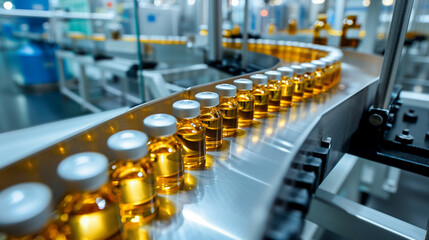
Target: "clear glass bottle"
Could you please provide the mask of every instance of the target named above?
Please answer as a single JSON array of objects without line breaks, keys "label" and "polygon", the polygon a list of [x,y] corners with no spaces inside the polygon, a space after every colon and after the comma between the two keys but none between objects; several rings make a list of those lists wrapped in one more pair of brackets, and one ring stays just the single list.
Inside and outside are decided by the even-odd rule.
[{"label": "clear glass bottle", "polygon": [[176,101],[173,105],[173,114],[177,119],[177,133],[176,133],[182,144],[182,148],[184,167],[187,169],[197,169],[205,166],[206,156],[205,133],[205,127],[198,118],[200,114],[200,106],[199,102],[192,100],[182,100]]},{"label": "clear glass bottle", "polygon": [[266,75],[260,74],[256,74],[249,76],[253,83],[253,86],[252,93],[255,98],[255,103],[254,118],[260,119],[262,118],[266,118],[268,114],[268,107],[269,93],[267,88],[266,87],[267,81],[268,79]]},{"label": "clear glass bottle", "polygon": [[314,83],[313,94],[316,95],[317,95],[323,92],[323,84],[325,76],[325,72],[324,69],[326,65],[324,62],[317,60],[312,60],[314,61],[310,62],[316,66],[316,70],[314,76]]},{"label": "clear glass bottle", "polygon": [[252,125],[253,124],[254,112],[254,104],[255,98],[252,93],[253,82],[247,79],[241,78],[239,79],[234,80],[234,84],[237,88],[237,94],[236,99],[238,103],[239,112],[238,115],[239,116],[238,121],[238,126],[243,127],[247,127]]},{"label": "clear glass bottle", "polygon": [[218,84],[215,88],[220,97],[219,102],[218,108],[221,112],[223,117],[223,126],[222,124],[223,132],[223,137],[235,136],[238,130],[238,104],[235,99],[237,91],[237,89],[234,85],[228,84]]},{"label": "clear glass bottle", "polygon": [[300,65],[305,69],[304,78],[304,92],[303,97],[306,98],[310,98],[313,96],[314,82],[314,73],[316,69],[316,67],[314,64],[308,63],[304,63]]},{"label": "clear glass bottle", "polygon": [[327,15],[325,14],[320,14],[318,17],[318,18],[314,24],[313,37],[313,42],[314,44],[323,45],[327,45],[328,36],[330,27],[328,23],[327,22]]},{"label": "clear glass bottle", "polygon": [[106,239],[114,237],[114,235],[119,235],[120,223],[117,209],[118,205],[108,178],[108,160],[104,155],[93,152],[84,152],[76,154],[70,156],[61,161],[57,168],[57,174],[64,182],[68,193],[58,205],[58,213],[62,221],[66,222],[70,236],[67,238],[76,239]]},{"label": "clear glass bottle", "polygon": [[116,133],[108,138],[107,145],[114,154],[116,158],[110,166],[109,174],[113,189],[119,204],[122,226],[126,228],[126,225],[143,225],[153,218],[156,214],[157,210],[155,174],[155,170],[148,154],[148,148],[147,144],[148,138],[146,134],[140,131],[134,130],[125,130]]},{"label": "clear glass bottle", "polygon": [[340,43],[340,47],[344,47],[357,48],[360,40],[359,39],[359,34],[361,26],[361,25],[357,20],[357,15],[348,15],[345,20],[344,18],[342,29],[342,33]]},{"label": "clear glass bottle", "polygon": [[52,203],[53,199],[53,195],[49,187],[42,183],[30,182],[13,185],[13,186],[4,189],[0,192],[0,231],[8,235],[6,239],[11,240],[50,239],[66,240],[65,234],[61,231],[59,223],[53,214],[54,210]]},{"label": "clear glass bottle", "polygon": [[184,171],[182,149],[180,141],[176,135],[177,127],[177,122],[175,117],[167,114],[154,114],[145,118],[143,121],[145,132],[149,135],[148,146],[148,151],[151,161],[155,164],[156,184],[158,193],[175,193],[183,186],[184,180]]},{"label": "clear glass bottle", "polygon": [[281,73],[281,77],[282,77],[280,82],[281,88],[281,96],[280,107],[283,108],[290,107],[291,105],[293,92],[294,88],[293,79],[294,71],[292,68],[288,67],[281,67],[276,69],[277,71]]},{"label": "clear glass bottle", "polygon": [[278,112],[280,109],[281,89],[280,81],[281,79],[281,73],[277,71],[268,71],[264,73],[267,77],[268,80],[267,87],[269,93],[268,110],[270,112]]},{"label": "clear glass bottle", "polygon": [[294,89],[292,97],[292,102],[298,102],[302,101],[304,90],[304,77],[305,69],[302,67],[298,65],[292,65],[291,67],[294,71],[293,81],[294,85]]},{"label": "clear glass bottle", "polygon": [[219,104],[219,94],[212,92],[200,92],[195,95],[195,100],[199,102],[201,106],[201,113],[199,119],[205,127],[206,131],[206,150],[214,150],[219,149],[222,145],[222,133],[223,119],[222,114],[217,107]]},{"label": "clear glass bottle", "polygon": [[334,70],[333,63],[334,63],[332,59],[328,57],[324,57],[326,58],[321,58],[320,61],[324,62],[326,66],[325,67],[324,71],[325,75],[325,77],[323,85],[323,92],[325,92],[329,90],[333,81],[333,74]]}]

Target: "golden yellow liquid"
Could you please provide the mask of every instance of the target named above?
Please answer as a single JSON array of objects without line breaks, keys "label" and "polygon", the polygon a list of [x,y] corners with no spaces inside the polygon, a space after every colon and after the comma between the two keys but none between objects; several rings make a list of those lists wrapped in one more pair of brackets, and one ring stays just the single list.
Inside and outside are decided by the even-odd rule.
[{"label": "golden yellow liquid", "polygon": [[269,82],[268,80],[268,85],[267,87],[269,95],[268,110],[270,112],[277,112],[280,110],[281,90],[281,86],[278,80],[270,80]]},{"label": "golden yellow liquid", "polygon": [[357,36],[357,38],[348,38],[347,36],[347,32],[348,30],[352,30],[359,31],[361,27],[361,26],[357,21],[357,16],[355,15],[349,15],[351,16],[347,16],[345,20],[343,21],[342,32],[340,43],[340,47],[347,47],[356,48],[359,44],[360,40]]},{"label": "golden yellow liquid", "polygon": [[218,108],[221,112],[223,117],[223,126],[222,124],[223,132],[223,137],[227,137],[236,135],[238,128],[238,104],[234,97],[221,97],[220,99],[220,103],[218,107]]},{"label": "golden yellow liquid", "polygon": [[303,97],[306,98],[311,98],[313,96],[314,82],[314,73],[313,73],[308,72],[304,74],[304,92]]},{"label": "golden yellow liquid", "polygon": [[314,79],[314,83],[313,94],[315,94],[316,95],[321,93],[322,91],[323,93],[323,83],[325,76],[323,69],[317,68],[315,72]]},{"label": "golden yellow liquid", "polygon": [[149,152],[151,161],[154,163],[156,176],[156,188],[159,193],[174,193],[178,191],[183,184],[184,180],[183,178],[184,170],[181,145],[178,138],[174,135],[166,137],[159,137],[157,138],[153,137],[149,138],[148,145],[148,152]]},{"label": "golden yellow liquid", "polygon": [[329,31],[330,27],[328,23],[327,25],[327,18],[325,17],[319,17],[314,26],[314,33],[313,42],[314,44],[323,45],[327,45],[327,36],[323,36],[321,35],[321,31]]},{"label": "golden yellow liquid", "polygon": [[281,94],[280,107],[285,108],[283,107],[288,107],[291,105],[294,86],[292,79],[289,77],[284,76],[280,82],[281,86]]},{"label": "golden yellow liquid", "polygon": [[309,62],[311,59],[311,50],[308,48],[301,48],[300,52],[299,61],[302,62]]},{"label": "golden yellow liquid", "polygon": [[255,99],[254,118],[260,119],[262,118],[266,118],[268,114],[268,106],[269,96],[268,91],[265,87],[264,85],[254,85],[254,87],[252,93],[254,95]]},{"label": "golden yellow liquid", "polygon": [[199,117],[199,119],[205,127],[206,133],[206,150],[212,150],[219,149],[222,145],[222,130],[223,120],[222,113],[215,107],[206,107],[208,108],[203,108],[201,109],[201,113]]},{"label": "golden yellow liquid", "polygon": [[245,91],[243,90],[238,90],[238,92],[236,98],[238,105],[239,110],[238,115],[238,126],[243,127],[251,126],[253,124],[254,112],[254,105],[255,97],[252,95],[250,90]]},{"label": "golden yellow liquid", "polygon": [[329,90],[330,89],[332,80],[333,74],[331,66],[328,66],[324,68],[325,78],[324,77],[323,88],[323,92],[325,92]]},{"label": "golden yellow liquid", "polygon": [[298,102],[302,101],[304,90],[304,86],[303,75],[301,74],[295,74],[293,78],[294,89],[292,97],[292,102]]},{"label": "golden yellow liquid", "polygon": [[293,18],[289,20],[288,23],[288,34],[293,35],[295,35],[297,32],[297,23],[296,19],[293,19]]},{"label": "golden yellow liquid", "polygon": [[104,239],[115,238],[121,234],[119,234],[120,224],[117,207],[117,203],[112,191],[110,184],[105,184],[100,189],[93,192],[73,193],[66,195],[58,206],[58,211],[60,218],[60,220],[65,222],[64,232],[69,233],[68,239]]},{"label": "golden yellow liquid", "polygon": [[19,237],[11,236],[7,236],[6,239],[9,240],[48,240],[52,239],[59,240],[67,240],[66,233],[62,232],[61,225],[62,224],[56,221],[51,221],[38,233]]},{"label": "golden yellow liquid", "polygon": [[188,169],[194,169],[202,167],[205,165],[206,146],[205,145],[205,131],[204,127],[200,121],[196,119],[179,119],[177,126],[177,133],[176,133],[182,144],[182,148],[184,167]]},{"label": "golden yellow liquid", "polygon": [[118,200],[121,218],[121,222],[123,223],[131,221],[136,222],[138,219],[138,223],[142,225],[152,219],[155,215],[157,211],[156,198],[156,193],[155,170],[148,156],[137,161],[125,160],[120,160],[111,165],[110,170],[110,178],[113,188],[113,190]]}]

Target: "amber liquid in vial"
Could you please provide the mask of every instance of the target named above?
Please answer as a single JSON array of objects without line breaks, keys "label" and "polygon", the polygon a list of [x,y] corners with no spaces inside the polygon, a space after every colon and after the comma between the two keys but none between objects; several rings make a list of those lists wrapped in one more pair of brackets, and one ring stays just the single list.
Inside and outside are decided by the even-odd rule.
[{"label": "amber liquid in vial", "polygon": [[250,126],[253,124],[254,112],[254,105],[255,97],[251,94],[251,90],[238,90],[236,99],[237,99],[239,111],[238,114],[238,125],[241,127],[245,127]]},{"label": "amber liquid in vial", "polygon": [[323,88],[323,92],[325,92],[329,90],[330,89],[332,80],[333,74],[331,70],[333,69],[329,67],[331,66],[328,66],[324,68],[325,77],[324,79]]},{"label": "amber liquid in vial", "polygon": [[287,107],[291,106],[293,92],[294,90],[294,85],[292,80],[291,77],[284,76],[280,82],[281,86],[281,96],[280,107],[284,108]]},{"label": "amber liquid in vial", "polygon": [[205,126],[206,132],[206,150],[214,150],[220,148],[222,144],[222,126],[223,122],[222,113],[219,112],[216,107],[208,107],[206,108],[201,108],[201,113],[199,117],[199,119],[203,124]]},{"label": "amber liquid in vial", "polygon": [[321,93],[322,91],[323,93],[323,83],[325,76],[323,69],[317,68],[314,75],[314,83],[313,94],[315,94],[316,95]]},{"label": "amber liquid in vial", "polygon": [[155,166],[156,182],[157,189],[158,193],[172,193],[176,192],[180,189],[184,182],[184,178],[183,177],[184,171],[181,146],[178,138],[174,135],[166,137],[160,137],[156,138],[154,137],[149,138],[148,145],[148,151],[150,155],[151,162],[153,162]]},{"label": "amber liquid in vial", "polygon": [[238,127],[238,104],[234,97],[220,97],[220,102],[218,108],[222,113],[223,119],[223,131],[223,137],[226,137],[233,136],[237,133]]},{"label": "amber liquid in vial", "polygon": [[281,92],[281,86],[278,80],[270,80],[268,81],[268,85],[267,87],[269,95],[268,110],[270,112],[278,112],[280,108]]},{"label": "amber liquid in vial", "polygon": [[143,224],[151,220],[155,216],[157,211],[156,192],[155,171],[149,157],[143,157],[141,160],[135,161],[120,160],[111,165],[109,174],[113,188],[119,202],[119,206],[122,223],[127,222],[131,222]]},{"label": "amber liquid in vial", "polygon": [[298,102],[302,101],[304,91],[304,87],[303,74],[295,74],[293,78],[294,89],[292,97],[292,102]]},{"label": "amber liquid in vial", "polygon": [[113,194],[110,184],[105,184],[98,190],[91,192],[78,192],[69,194],[65,196],[58,206],[58,212],[60,220],[68,223],[63,231],[72,235],[67,238],[69,239],[111,239],[120,236],[119,231],[120,227],[119,218],[117,214],[117,203]]},{"label": "amber liquid in vial", "polygon": [[303,98],[311,98],[313,96],[314,80],[314,73],[306,72],[304,75],[304,91]]},{"label": "amber liquid in vial", "polygon": [[254,95],[255,99],[255,101],[254,118],[260,119],[262,118],[266,118],[268,113],[268,104],[269,96],[268,91],[265,87],[264,85],[254,85],[254,87],[252,93]]},{"label": "amber liquid in vial", "polygon": [[177,133],[176,133],[182,144],[182,148],[184,167],[188,169],[193,169],[203,167],[205,164],[205,154],[206,150],[205,141],[205,130],[203,125],[196,119],[178,119],[177,129]]}]

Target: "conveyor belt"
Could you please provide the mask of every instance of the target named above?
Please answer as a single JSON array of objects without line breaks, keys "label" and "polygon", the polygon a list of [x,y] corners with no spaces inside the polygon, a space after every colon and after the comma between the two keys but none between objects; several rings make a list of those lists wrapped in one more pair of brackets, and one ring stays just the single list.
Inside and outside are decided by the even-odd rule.
[{"label": "conveyor belt", "polygon": [[[292,161],[310,135],[316,139],[320,135],[328,135],[333,137],[333,159],[338,159],[342,154],[342,150],[352,132],[357,128],[361,113],[370,103],[375,89],[377,72],[381,64],[380,58],[367,55],[347,53],[343,62],[341,84],[327,93],[292,107],[286,111],[271,114],[268,119],[257,121],[253,127],[241,129],[238,137],[225,138],[221,151],[208,152],[208,163],[205,170],[187,171],[184,190],[175,195],[161,196],[161,216],[153,223],[154,239],[260,239],[264,231],[267,218],[272,204],[285,174],[290,167]],[[0,170],[0,189],[22,181],[41,181],[47,183],[54,190],[56,201],[63,193],[63,186],[54,172],[59,161],[71,154],[84,151],[97,151],[112,157],[111,153],[107,150],[106,143],[108,136],[117,131],[127,129],[143,129],[142,121],[144,117],[154,113],[172,113],[172,103],[180,99],[187,98],[203,90],[214,90],[215,85],[221,83],[231,83],[233,79],[226,80],[195,87],[171,96],[144,104],[101,124],[88,129]]]}]

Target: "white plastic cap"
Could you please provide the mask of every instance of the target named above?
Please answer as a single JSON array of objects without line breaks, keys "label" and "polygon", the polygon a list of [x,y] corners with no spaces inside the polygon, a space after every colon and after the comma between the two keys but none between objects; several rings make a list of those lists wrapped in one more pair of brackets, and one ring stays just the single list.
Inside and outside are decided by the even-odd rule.
[{"label": "white plastic cap", "polygon": [[154,114],[145,118],[143,122],[145,130],[145,131],[149,136],[158,137],[163,137],[170,136],[176,133],[177,129],[177,125],[176,127],[177,122],[176,118],[168,114]]},{"label": "white plastic cap", "polygon": [[173,115],[178,118],[189,119],[198,117],[200,114],[200,103],[196,101],[192,100],[181,100],[174,103],[173,104]]},{"label": "white plastic cap", "polygon": [[253,84],[262,85],[268,84],[267,83],[268,77],[266,75],[260,74],[253,74],[255,75],[251,75],[250,78],[252,80]]},{"label": "white plastic cap", "polygon": [[242,78],[234,80],[234,82],[233,82],[236,87],[241,90],[251,90],[253,87],[253,82],[250,80]]},{"label": "white plastic cap", "polygon": [[14,185],[7,188],[0,192],[0,232],[4,232],[9,235],[22,236],[37,233],[42,229],[51,218],[51,214],[54,210],[52,203],[52,193],[48,186],[40,183],[31,182]]},{"label": "white plastic cap", "polygon": [[216,88],[216,92],[220,95],[218,96],[227,97],[236,97],[237,87],[231,84],[218,84],[220,85],[216,85],[215,90]]},{"label": "white plastic cap", "polygon": [[242,39],[240,38],[235,38],[234,41],[234,43],[241,43],[242,41]]},{"label": "white plastic cap", "polygon": [[115,152],[116,158],[120,160],[125,159],[135,160],[139,160],[147,154],[148,147],[147,146],[148,136],[144,133],[140,131],[134,130],[125,130],[116,133],[109,137],[107,143],[108,147]]},{"label": "white plastic cap", "polygon": [[76,154],[70,156],[61,161],[57,168],[57,173],[60,178],[64,180],[69,191],[93,191],[98,189],[104,184],[108,181],[108,173],[107,175],[108,162],[107,158],[102,154],[94,152],[85,152]]},{"label": "white plastic cap", "polygon": [[305,73],[305,69],[302,67],[298,65],[292,65],[291,67],[294,71],[295,74],[303,74]]},{"label": "white plastic cap", "polygon": [[286,76],[289,77],[293,76],[294,72],[294,70],[292,68],[288,67],[280,67],[276,69],[277,71],[281,73],[282,76]]},{"label": "white plastic cap", "polygon": [[268,80],[280,80],[281,78],[281,73],[277,71],[271,70],[272,71],[268,71],[264,73],[268,78]]},{"label": "white plastic cap", "polygon": [[311,63],[315,65],[317,69],[318,68],[325,68],[326,65],[327,64],[322,61],[317,60],[313,60]]},{"label": "white plastic cap", "polygon": [[200,92],[195,95],[195,99],[200,103],[201,107],[213,107],[219,105],[219,96],[217,93],[211,92]]},{"label": "white plastic cap", "polygon": [[334,62],[332,59],[328,58],[322,58],[319,60],[325,62],[326,66],[331,66]]},{"label": "white plastic cap", "polygon": [[305,72],[314,72],[316,70],[316,66],[314,64],[308,63],[302,63],[301,65],[305,70]]},{"label": "white plastic cap", "polygon": [[249,40],[248,38],[248,43],[249,43],[253,44],[256,43],[256,39],[252,38],[250,38]]}]

